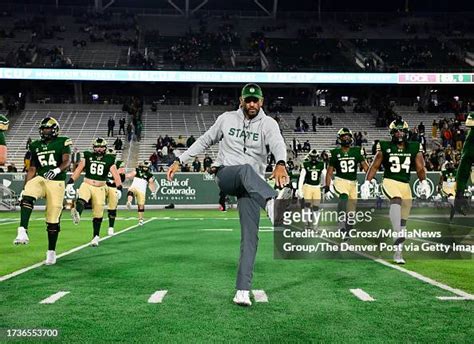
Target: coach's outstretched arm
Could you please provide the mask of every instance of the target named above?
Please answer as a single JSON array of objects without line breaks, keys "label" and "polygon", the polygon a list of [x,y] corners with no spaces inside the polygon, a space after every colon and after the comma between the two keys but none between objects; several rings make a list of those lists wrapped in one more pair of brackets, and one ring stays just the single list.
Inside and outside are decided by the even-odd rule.
[{"label": "coach's outstretched arm", "polygon": [[169,168],[167,172],[167,177],[168,181],[172,180],[181,163],[185,163],[193,158],[198,155],[204,152],[206,149],[220,141],[223,135],[221,130],[222,120],[223,116],[219,116],[214,124],[202,135],[183,153],[176,160]]}]

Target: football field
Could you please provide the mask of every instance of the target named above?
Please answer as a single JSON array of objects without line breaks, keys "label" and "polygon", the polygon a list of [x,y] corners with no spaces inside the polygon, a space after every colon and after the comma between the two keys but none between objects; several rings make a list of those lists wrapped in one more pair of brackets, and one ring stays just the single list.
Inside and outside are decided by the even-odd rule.
[{"label": "football field", "polygon": [[[34,212],[29,231],[30,245],[16,246],[12,244],[18,224],[19,213],[2,213],[0,219],[0,314],[0,342],[14,340],[7,336],[7,329],[57,329],[59,342],[141,342],[312,342],[403,343],[407,342],[434,343],[472,343],[474,336],[474,299],[469,299],[474,293],[474,262],[470,260],[410,260],[400,270],[389,262],[368,259],[338,260],[282,260],[273,258],[273,234],[268,220],[262,215],[260,238],[253,285],[258,301],[248,308],[237,307],[232,303],[239,252],[240,235],[238,213],[234,210],[223,213],[216,210],[147,210],[145,214],[147,222],[143,227],[137,227],[136,212],[118,211],[115,236],[106,238],[107,220],[102,225],[103,239],[97,249],[88,246],[92,233],[90,212],[86,211],[79,226],[74,226],[68,213],[63,214],[57,254],[67,253],[52,266],[44,266],[47,239],[42,212]],[[444,218],[436,216],[436,210],[415,210],[407,228],[419,226],[420,222],[441,228],[449,227]],[[456,223],[466,228],[472,225],[473,218],[456,218]]]}]

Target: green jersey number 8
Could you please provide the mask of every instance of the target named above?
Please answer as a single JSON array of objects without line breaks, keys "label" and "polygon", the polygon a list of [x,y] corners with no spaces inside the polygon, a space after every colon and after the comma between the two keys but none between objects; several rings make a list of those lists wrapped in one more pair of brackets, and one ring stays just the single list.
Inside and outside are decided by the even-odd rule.
[{"label": "green jersey number 8", "polygon": [[397,173],[401,172],[402,169],[405,170],[405,174],[410,172],[410,157],[405,157],[405,159],[403,163],[401,165],[400,161],[400,157],[398,156],[391,156],[389,159],[390,164],[391,162],[390,171],[393,173]]},{"label": "green jersey number 8", "polygon": [[102,175],[103,175],[104,171],[104,165],[95,163],[92,163],[90,167],[90,170],[91,174]]}]

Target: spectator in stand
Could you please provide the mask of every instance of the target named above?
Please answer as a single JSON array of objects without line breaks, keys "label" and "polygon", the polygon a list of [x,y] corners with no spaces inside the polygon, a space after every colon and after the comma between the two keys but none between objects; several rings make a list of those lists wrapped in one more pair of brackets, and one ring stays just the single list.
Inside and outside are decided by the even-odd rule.
[{"label": "spectator in stand", "polygon": [[123,147],[123,141],[118,137],[117,137],[113,144],[114,145],[114,149],[117,151],[121,151]]},{"label": "spectator in stand", "polygon": [[119,136],[121,133],[125,135],[125,127],[126,121],[124,117],[119,120]]},{"label": "spectator in stand", "polygon": [[162,149],[164,145],[163,143],[163,139],[161,135],[159,135],[159,137],[157,139],[156,148],[157,150],[161,150]]},{"label": "spectator in stand", "polygon": [[201,172],[201,163],[198,157],[196,156],[192,164],[193,170],[193,172]]},{"label": "spectator in stand", "polygon": [[7,168],[7,172],[13,173],[17,173],[18,172],[16,167],[14,163],[11,163]]},{"label": "spectator in stand", "polygon": [[154,152],[153,152],[149,158],[150,161],[152,166],[152,171],[158,172],[158,155],[156,151]]},{"label": "spectator in stand", "polygon": [[304,119],[301,121],[302,125],[302,131],[304,132],[308,132],[309,130],[309,125]]},{"label": "spectator in stand", "polygon": [[131,142],[133,138],[133,126],[132,122],[130,122],[127,127],[127,138],[128,142]]},{"label": "spectator in stand", "polygon": [[196,140],[192,134],[187,140],[186,142],[186,146],[189,148]]},{"label": "spectator in stand", "polygon": [[289,159],[288,157],[287,166],[287,167],[289,171],[293,171],[295,167],[294,163],[291,157]]},{"label": "spectator in stand", "polygon": [[170,144],[168,142],[168,145],[164,145],[162,148],[162,154],[165,159],[168,159],[169,149]]},{"label": "spectator in stand", "polygon": [[141,135],[143,128],[143,124],[141,120],[137,120],[137,123],[135,131],[136,137],[138,142],[142,141],[141,140]]},{"label": "spectator in stand", "polygon": [[183,165],[181,165],[181,172],[190,172],[190,168],[188,164],[187,163]]},{"label": "spectator in stand", "polygon": [[113,132],[115,124],[115,122],[113,118],[111,116],[108,121],[108,132],[107,136],[110,137],[110,136],[114,136]]},{"label": "spectator in stand", "polygon": [[311,148],[311,146],[309,140],[306,140],[303,145],[303,152],[310,152]]},{"label": "spectator in stand", "polygon": [[300,152],[302,151],[302,145],[299,140],[296,140],[297,144],[297,151]]},{"label": "spectator in stand", "polygon": [[463,131],[459,127],[454,131],[453,138],[454,143],[456,151],[461,151],[463,147],[464,136]]},{"label": "spectator in stand", "polygon": [[301,118],[302,117],[298,116],[295,121],[295,130],[296,132],[300,132],[302,131],[301,124]]},{"label": "spectator in stand", "polygon": [[203,163],[204,170],[208,172],[208,170],[209,170],[211,166],[213,161],[212,158],[210,158],[208,154],[205,154],[205,157]]},{"label": "spectator in stand", "polygon": [[425,131],[425,127],[423,123],[424,122],[420,122],[420,124],[418,126],[418,133],[421,134],[423,133],[424,135]]},{"label": "spectator in stand", "polygon": [[187,146],[185,146],[186,144],[186,140],[184,136],[180,135],[179,135],[176,143],[176,147],[183,148]]},{"label": "spectator in stand", "polygon": [[171,143],[171,139],[166,133],[165,136],[163,139],[163,146],[168,146],[169,143]]},{"label": "spectator in stand", "polygon": [[168,160],[167,164],[168,166],[172,164],[175,161],[177,156],[176,155],[173,148],[172,149],[170,145],[168,149],[168,153],[167,160]]},{"label": "spectator in stand", "polygon": [[312,131],[315,132],[316,132],[317,119],[314,113],[312,113]]},{"label": "spectator in stand", "polygon": [[26,144],[26,145],[25,149],[28,150],[30,145],[32,141],[31,137],[28,137]]}]

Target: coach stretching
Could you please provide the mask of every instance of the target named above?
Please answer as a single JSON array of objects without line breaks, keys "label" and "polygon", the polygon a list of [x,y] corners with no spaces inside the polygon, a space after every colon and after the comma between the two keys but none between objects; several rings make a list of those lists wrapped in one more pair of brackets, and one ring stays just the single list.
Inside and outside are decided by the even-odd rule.
[{"label": "coach stretching", "polygon": [[[288,182],[288,175],[286,169],[286,145],[275,120],[265,114],[262,108],[263,102],[263,96],[261,88],[255,84],[246,84],[241,91],[240,106],[239,110],[226,112],[219,116],[213,126],[204,134],[170,166],[167,174],[168,180],[172,180],[180,164],[186,163],[203,152],[212,145],[220,142],[218,155],[216,161],[212,164],[211,173],[216,173],[216,180],[221,191],[237,197],[241,229],[240,258],[236,286],[237,291],[233,300],[237,305],[251,306],[249,294],[257,249],[260,214],[260,208],[266,209],[268,215],[273,224],[274,198],[287,198],[292,192],[285,186]],[[274,155],[277,162],[272,175],[277,185],[283,189],[278,193],[271,188],[264,179],[268,146]]]}]

